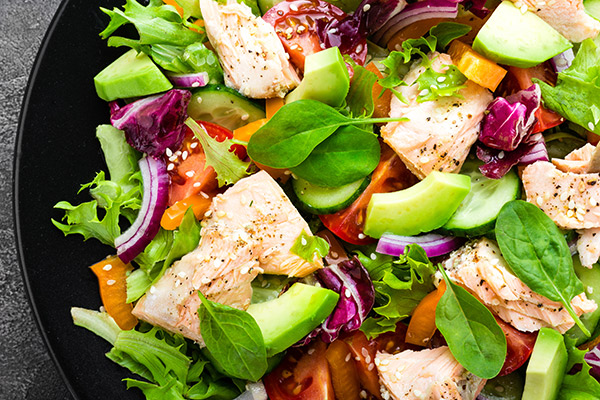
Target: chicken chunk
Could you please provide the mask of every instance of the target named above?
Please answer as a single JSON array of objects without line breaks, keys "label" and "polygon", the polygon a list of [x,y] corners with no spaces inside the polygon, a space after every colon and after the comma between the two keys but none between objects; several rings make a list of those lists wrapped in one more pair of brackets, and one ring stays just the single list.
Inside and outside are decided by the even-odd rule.
[{"label": "chicken chunk", "polygon": [[253,98],[263,98],[282,97],[290,90],[298,86],[300,79],[289,61],[289,57],[284,48],[272,25],[260,18],[253,15],[249,7],[243,3],[235,0],[228,0],[224,3],[213,0],[200,0],[200,7],[206,26],[206,32],[211,44],[218,54],[224,72],[226,85],[237,90],[245,96]]},{"label": "chicken chunk", "polygon": [[[512,273],[495,242],[488,239],[483,238],[468,243],[451,254],[449,258],[443,262],[443,266],[451,280],[464,287],[477,297],[490,309],[503,320],[521,331],[529,332],[538,330],[542,327],[554,328],[562,334],[573,326],[575,322],[564,308],[561,303],[555,302],[534,292]],[[597,306],[593,300],[587,299],[585,293],[581,293],[570,302],[578,316],[595,310]]]},{"label": "chicken chunk", "polygon": [[458,363],[446,345],[433,349],[426,349],[418,351],[407,350],[393,355],[388,353],[378,352],[375,361],[380,377],[380,382],[389,394],[389,398],[396,400],[474,400],[485,385],[486,380],[475,376]]},{"label": "chicken chunk", "polygon": [[561,229],[587,229],[600,227],[600,183],[600,173],[584,173],[562,172],[550,162],[538,161],[527,166],[523,171],[522,180],[528,201],[536,205],[548,215]]},{"label": "chicken chunk", "polygon": [[[453,97],[441,97],[436,100],[418,103],[419,85],[415,83],[419,76],[425,71],[425,67],[416,64],[403,79],[409,85],[396,88],[408,100],[408,104],[403,103],[396,96],[392,96],[390,116],[396,118],[406,117],[409,121],[401,122],[390,122],[381,129],[382,137],[396,152],[409,169],[420,179],[425,178],[431,171],[458,172],[467,156],[471,147],[477,139],[484,112],[493,98],[488,90],[471,81],[466,82],[466,87],[459,92],[463,98]],[[452,58],[448,55],[435,52],[429,55],[434,70],[441,73],[447,64],[452,66]]]},{"label": "chicken chunk", "polygon": [[252,293],[251,281],[260,273],[277,274],[299,277],[303,277],[323,267],[322,259],[316,256],[312,262],[308,262],[289,250],[303,231],[310,235],[309,227],[276,182],[263,170],[236,183],[223,194],[215,197],[202,223],[201,238],[198,248],[185,256],[166,271],[164,275],[138,302],[133,312],[138,318],[162,327],[172,332],[180,332],[186,337],[202,343],[197,312],[200,302],[197,291],[201,292],[210,300],[244,310],[249,306]]},{"label": "chicken chunk", "polygon": [[527,9],[532,11],[566,38],[573,42],[580,42],[588,38],[595,38],[600,31],[600,22],[596,20],[586,13],[582,0],[513,0],[516,6],[522,9]]}]

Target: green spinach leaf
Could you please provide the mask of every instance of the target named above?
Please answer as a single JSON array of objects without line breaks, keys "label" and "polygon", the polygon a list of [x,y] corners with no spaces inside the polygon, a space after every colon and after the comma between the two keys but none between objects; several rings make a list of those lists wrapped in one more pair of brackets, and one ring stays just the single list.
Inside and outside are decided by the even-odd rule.
[{"label": "green spinach leaf", "polygon": [[590,333],[575,313],[571,304],[572,298],[583,292],[583,285],[574,272],[570,251],[565,239],[556,225],[546,214],[533,204],[518,199],[507,203],[503,206],[497,218],[495,231],[497,240],[502,253],[515,275],[533,291],[554,301],[561,302],[584,334],[589,337]]},{"label": "green spinach leaf", "polygon": [[465,289],[451,282],[442,267],[438,266],[444,277],[447,287],[437,306],[435,314],[436,325],[446,340],[450,350],[457,361],[472,373],[482,378],[489,379],[495,377],[500,371],[504,363],[507,350],[506,337],[490,311]]},{"label": "green spinach leaf", "polygon": [[297,255],[308,262],[314,262],[315,257],[324,257],[329,251],[329,245],[327,241],[318,236],[309,235],[303,230],[290,249],[290,252]]},{"label": "green spinach leaf", "polygon": [[471,27],[467,25],[453,22],[442,22],[435,26],[430,29],[429,34],[437,38],[436,46],[439,51],[443,51],[452,41],[467,34],[471,31]]},{"label": "green spinach leaf", "polygon": [[289,168],[296,167],[305,160],[318,145],[330,136],[341,126],[358,125],[404,120],[391,118],[353,118],[345,116],[335,109],[319,101],[303,99],[285,105],[263,126],[251,136],[248,146],[248,154],[255,162],[275,168]]},{"label": "green spinach leaf", "polygon": [[228,375],[242,379],[257,381],[267,370],[267,361],[266,350],[261,330],[252,316],[246,312],[208,300],[199,292],[200,299],[202,303],[198,310],[202,335],[208,350],[215,359]]},{"label": "green spinach leaf", "polygon": [[305,160],[298,166],[291,168],[292,172],[299,177],[304,179],[315,185],[329,187],[338,187],[353,182],[370,174],[378,165],[380,157],[380,145],[376,135],[372,133],[354,126],[344,126],[339,128],[329,137],[319,144]]}]

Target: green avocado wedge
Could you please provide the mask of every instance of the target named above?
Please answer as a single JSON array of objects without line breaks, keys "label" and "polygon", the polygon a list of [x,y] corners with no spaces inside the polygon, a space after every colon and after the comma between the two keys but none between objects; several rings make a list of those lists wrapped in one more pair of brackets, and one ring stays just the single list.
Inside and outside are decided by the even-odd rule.
[{"label": "green avocado wedge", "polygon": [[525,386],[522,400],[553,400],[557,398],[565,372],[568,356],[563,336],[558,332],[550,328],[540,328],[526,372]]},{"label": "green avocado wedge", "polygon": [[324,321],[334,309],[337,304],[339,296],[336,292],[320,287],[298,283],[294,283],[291,288],[276,299],[251,305],[247,310],[254,318],[259,326],[263,335],[268,357],[283,351],[296,343]]},{"label": "green avocado wedge", "polygon": [[539,64],[572,47],[571,43],[553,28],[532,12],[528,11],[523,12],[510,1],[506,0],[499,5],[477,35],[473,44],[473,50],[498,63],[523,68],[528,68]]},{"label": "green avocado wedge", "polygon": [[447,173],[433,171],[423,180],[410,188],[395,192],[387,193],[378,193],[373,195],[368,205],[364,233],[372,237],[379,238],[385,233],[406,236],[411,236],[436,229],[445,224],[457,209],[462,201],[470,191],[471,183],[470,177],[466,175]]}]

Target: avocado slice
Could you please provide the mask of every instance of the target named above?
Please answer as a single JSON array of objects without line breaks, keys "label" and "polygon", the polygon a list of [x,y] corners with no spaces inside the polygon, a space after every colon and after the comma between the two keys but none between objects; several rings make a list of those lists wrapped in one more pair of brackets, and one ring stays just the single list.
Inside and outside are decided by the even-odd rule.
[{"label": "avocado slice", "polygon": [[560,333],[550,328],[541,328],[538,334],[534,347],[526,372],[525,386],[522,400],[555,400],[560,389],[565,372],[568,356],[563,337]]},{"label": "avocado slice", "polygon": [[437,229],[446,223],[457,209],[462,201],[470,191],[471,181],[469,176],[465,175],[433,171],[423,180],[410,188],[394,192],[373,194],[368,205],[364,233],[372,237],[380,238],[384,233],[388,233],[405,236],[411,236]]},{"label": "avocado slice", "polygon": [[340,296],[332,290],[300,283],[295,283],[279,297],[273,300],[255,304],[251,304],[247,310],[255,319],[261,330],[267,350],[267,356],[271,356],[285,350],[300,340],[325,320],[334,309]]},{"label": "avocado slice", "polygon": [[319,101],[334,107],[341,106],[349,90],[349,76],[347,68],[341,53],[337,47],[332,47],[307,56],[305,60],[304,76],[299,86],[286,96],[285,101],[287,103],[303,99],[310,99]]},{"label": "avocado slice", "polygon": [[106,101],[112,101],[118,99],[129,98],[154,94],[166,91],[173,87],[171,83],[147,55],[143,53],[138,54],[134,49],[131,49],[105,68],[94,77],[94,82],[97,93],[100,98]]},{"label": "avocado slice", "polygon": [[571,42],[564,37],[531,11],[521,12],[511,1],[505,0],[498,6],[489,19],[483,26],[475,38],[473,45],[473,50],[498,63],[523,68],[528,68],[539,64],[572,47]]},{"label": "avocado slice", "polygon": [[[582,282],[588,299],[594,300],[596,304],[600,304],[600,268],[596,267],[589,269],[582,266],[578,256],[574,256],[573,259],[573,265],[576,275]],[[595,332],[600,321],[600,308],[597,308],[595,311],[583,314],[580,318],[585,327],[591,332]],[[585,336],[579,327],[575,325],[565,334],[570,337],[576,340],[575,345],[578,346],[587,341],[593,339]]]}]

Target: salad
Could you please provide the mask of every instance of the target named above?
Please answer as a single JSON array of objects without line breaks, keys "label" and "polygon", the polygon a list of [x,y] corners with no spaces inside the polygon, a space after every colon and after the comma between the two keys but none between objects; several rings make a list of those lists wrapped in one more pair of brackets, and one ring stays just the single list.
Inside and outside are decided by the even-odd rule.
[{"label": "salad", "polygon": [[127,0],[121,8],[103,9],[108,23],[100,35],[112,47],[122,47],[122,55],[93,77],[98,96],[106,101],[110,118],[95,130],[107,167],[81,186],[92,198],[81,204],[59,201],[54,225],[63,232],[106,243],[108,256],[89,267],[98,279],[102,304],[99,311],[72,307],[73,322],[112,344],[106,356],[136,376],[125,380],[127,389],[141,390],[147,399],[392,399],[535,400],[600,399],[600,172],[600,87],[598,83],[600,12],[594,0],[581,1],[377,0],[150,0],[147,4]]}]

